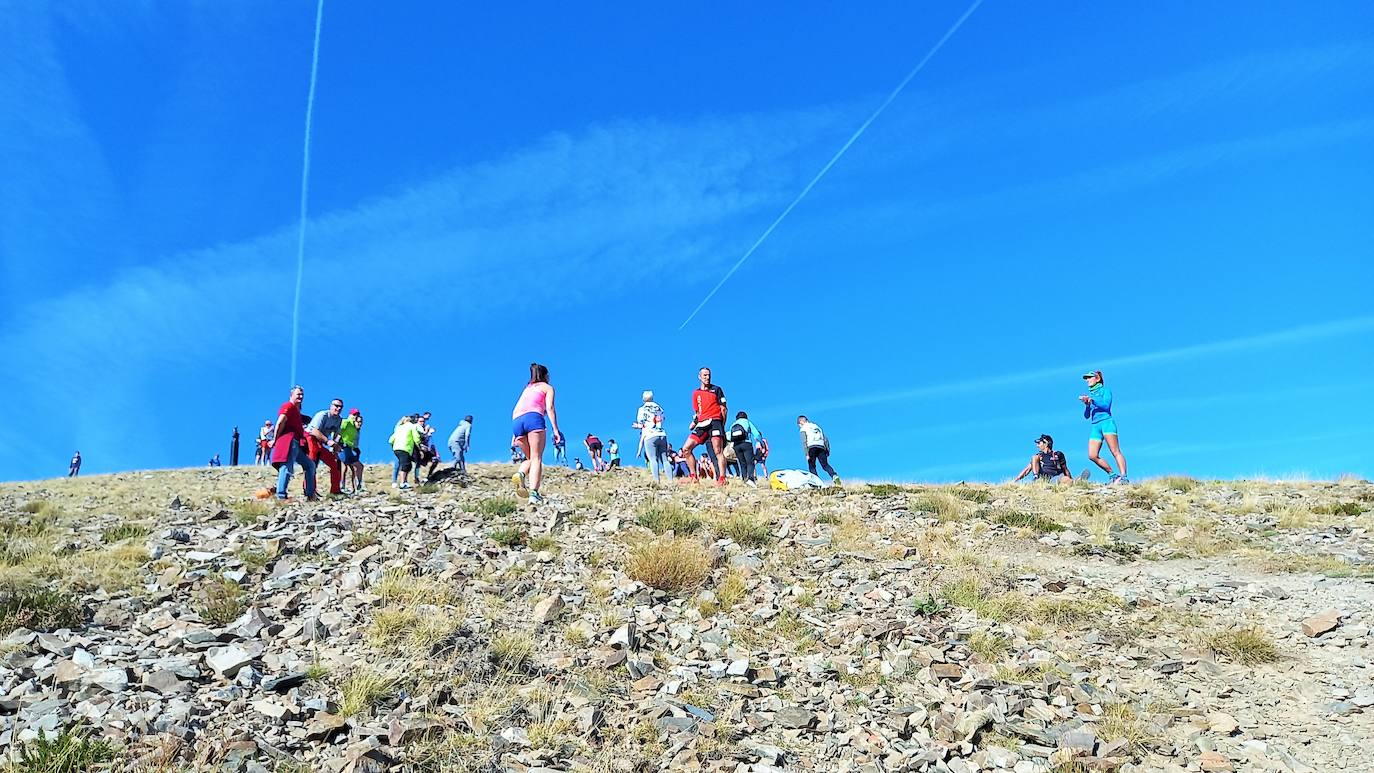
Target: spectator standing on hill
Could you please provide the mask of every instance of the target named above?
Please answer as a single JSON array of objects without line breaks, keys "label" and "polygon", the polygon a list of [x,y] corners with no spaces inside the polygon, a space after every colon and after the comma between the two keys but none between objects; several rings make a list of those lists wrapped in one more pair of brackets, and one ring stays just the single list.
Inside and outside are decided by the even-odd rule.
[{"label": "spectator standing on hill", "polygon": [[267,420],[259,431],[258,435],[257,446],[255,457],[255,465],[265,465],[269,463],[271,454],[270,451],[274,436],[273,426],[271,421]]},{"label": "spectator standing on hill", "polygon": [[343,421],[342,415],[344,404],[341,398],[334,398],[327,409],[320,411],[315,414],[306,430],[307,453],[314,462],[323,464],[329,469],[330,485],[329,494],[336,495],[341,494],[342,472],[338,457],[337,444]]},{"label": "spectator standing on hill", "polygon": [[835,485],[841,485],[841,480],[829,463],[830,443],[828,438],[819,426],[811,421],[804,415],[800,415],[797,420],[803,447],[808,463],[808,468],[811,474],[816,475],[817,463],[828,474]]},{"label": "spectator standing on hill", "polygon": [[545,502],[539,490],[542,479],[542,457],[549,432],[556,438],[559,434],[555,405],[555,391],[549,382],[549,372],[546,366],[531,362],[529,380],[512,412],[513,437],[527,457],[513,478],[519,496],[528,496],[529,505],[539,505]]},{"label": "spectator standing on hill", "polygon": [[339,458],[343,469],[345,493],[360,493],[364,492],[363,481],[363,467],[360,456],[360,434],[363,423],[363,418],[358,408],[350,409],[348,416],[342,421],[339,433]]},{"label": "spectator standing on hill", "polygon": [[1028,475],[1033,475],[1035,480],[1050,482],[1059,481],[1068,482],[1072,480],[1064,452],[1053,450],[1053,438],[1047,434],[1043,434],[1036,439],[1037,453],[1033,455],[1024,469],[1012,481],[1018,482]]},{"label": "spectator standing on hill", "polygon": [[553,445],[555,452],[555,459],[556,463],[565,466],[567,465],[566,448],[566,437],[560,432],[553,437]]},{"label": "spectator standing on hill", "polygon": [[454,458],[453,468],[461,474],[466,474],[465,456],[470,447],[470,437],[473,420],[472,415],[467,415],[457,426],[448,439],[448,447]]},{"label": "spectator standing on hill", "polygon": [[693,417],[691,431],[683,446],[690,472],[690,478],[694,481],[698,479],[695,456],[692,449],[704,443],[712,460],[718,485],[727,485],[724,473],[724,454],[725,432],[724,421],[726,406],[726,398],[722,388],[712,383],[710,368],[699,368],[699,386],[692,394]]},{"label": "spectator standing on hill", "polygon": [[592,470],[597,473],[603,472],[604,464],[602,458],[603,445],[599,438],[592,434],[588,433],[584,440],[584,445],[587,449],[592,463]]},{"label": "spectator standing on hill", "polygon": [[607,471],[613,468],[621,467],[621,460],[618,445],[614,438],[610,438],[606,447],[606,450],[609,455],[609,462],[606,466]]},{"label": "spectator standing on hill", "polygon": [[315,481],[315,463],[304,450],[306,431],[300,409],[304,396],[303,388],[298,385],[292,388],[289,399],[280,408],[273,432],[274,442],[271,455],[271,463],[278,471],[276,496],[279,501],[288,498],[288,487],[294,466],[301,465],[306,500],[317,501]]},{"label": "spectator standing on hill", "polygon": [[[1086,372],[1082,377],[1088,385],[1088,393],[1077,398],[1084,404],[1083,416],[1091,422],[1091,428],[1088,449],[1089,460],[1108,474],[1108,484],[1128,484],[1126,459],[1120,449],[1117,426],[1112,414],[1113,397],[1110,389],[1106,387],[1100,370]],[[1114,473],[1109,463],[1100,458],[1099,453],[1104,442],[1118,465],[1121,474]]]},{"label": "spectator standing on hill", "polygon": [[764,439],[761,432],[743,410],[736,414],[735,421],[731,424],[729,436],[736,458],[742,480],[751,487],[757,487],[757,480],[754,447]]},{"label": "spectator standing on hill", "polygon": [[757,465],[762,467],[764,477],[767,478],[769,474],[766,461],[769,453],[769,445],[767,439],[760,436],[755,447],[755,461]]},{"label": "spectator standing on hill", "polygon": [[79,450],[77,450],[70,461],[69,466],[69,472],[68,477],[77,477],[82,463],[82,458]]},{"label": "spectator standing on hill", "polygon": [[642,402],[632,427],[641,430],[641,441],[651,475],[655,483],[660,483],[660,473],[669,480],[672,476],[672,465],[666,432],[664,428],[664,412],[661,406],[654,401],[653,391],[645,390],[642,395]]},{"label": "spectator standing on hill", "polygon": [[418,415],[403,416],[388,439],[397,461],[397,469],[399,473],[399,487],[395,479],[391,485],[395,488],[408,489],[411,470],[414,462],[414,454],[421,441],[418,429]]}]

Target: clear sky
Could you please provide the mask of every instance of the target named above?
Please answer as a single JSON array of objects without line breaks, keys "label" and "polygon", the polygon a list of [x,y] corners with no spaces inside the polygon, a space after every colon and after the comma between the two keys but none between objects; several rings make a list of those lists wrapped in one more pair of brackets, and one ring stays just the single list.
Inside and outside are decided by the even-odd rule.
[{"label": "clear sky", "polygon": [[[315,107],[298,378],[313,412],[336,395],[365,412],[364,457],[387,460],[386,434],[400,413],[430,409],[444,437],[464,412],[475,414],[474,457],[502,459],[509,444],[509,413],[533,359],[549,364],[569,439],[593,432],[633,448],[631,422],[643,388],[658,391],[675,445],[685,434],[697,366],[710,364],[733,409],[748,410],[775,447],[772,468],[803,464],[794,417],[803,410],[828,430],[838,472],[854,478],[922,480],[1005,479],[1024,465],[1039,432],[1052,433],[1076,470],[1084,466],[1087,429],[1076,400],[1085,366],[1105,370],[1132,476],[1374,475],[1374,185],[1374,6],[1367,2],[983,4],[684,331],[677,326],[962,13],[966,2],[619,4],[344,3],[326,0]],[[0,7],[0,480],[59,476],[77,448],[88,472],[204,464],[238,424],[247,441],[287,396],[304,119],[315,2],[180,3],[14,0]]]}]

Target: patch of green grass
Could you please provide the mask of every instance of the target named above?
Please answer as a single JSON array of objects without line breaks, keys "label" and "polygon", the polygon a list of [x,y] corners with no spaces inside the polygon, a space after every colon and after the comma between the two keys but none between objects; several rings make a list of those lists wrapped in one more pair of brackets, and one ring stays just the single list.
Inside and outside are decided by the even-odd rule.
[{"label": "patch of green grass", "polygon": [[1202,485],[1200,481],[1193,477],[1180,475],[1170,475],[1158,478],[1156,481],[1160,486],[1167,490],[1173,490],[1185,493],[1191,492]]},{"label": "patch of green grass", "polygon": [[124,523],[102,530],[102,541],[106,543],[111,544],[126,540],[146,537],[151,531],[148,527],[138,524]]},{"label": "patch of green grass", "polygon": [[663,534],[670,531],[679,535],[693,534],[699,531],[704,524],[703,520],[689,509],[675,502],[650,502],[641,509],[636,520],[638,524],[658,534]]},{"label": "patch of green grass", "polygon": [[221,580],[206,582],[201,591],[201,602],[197,610],[200,619],[210,625],[220,627],[225,626],[237,619],[246,610],[246,599],[243,590],[236,584]]},{"label": "patch of green grass", "polygon": [[538,551],[556,551],[558,548],[558,542],[553,536],[545,534],[536,536],[530,539],[528,545],[531,550]]},{"label": "patch of green grass", "polygon": [[890,483],[871,483],[866,485],[866,492],[878,496],[890,496],[900,494],[904,492],[903,487],[899,485]]},{"label": "patch of green grass", "polygon": [[340,684],[339,714],[346,717],[356,716],[369,711],[392,695],[399,684],[400,678],[398,674],[383,672],[367,667],[362,667],[355,670]]},{"label": "patch of green grass", "polygon": [[716,523],[716,531],[722,536],[728,537],[737,544],[747,548],[755,548],[767,545],[772,540],[771,529],[771,524],[763,518],[745,513],[737,512],[726,519]]},{"label": "patch of green grass", "polygon": [[515,513],[520,505],[511,497],[494,497],[477,502],[476,512],[487,517],[503,517]]},{"label": "patch of green grass", "polygon": [[490,538],[496,543],[508,548],[512,548],[525,544],[528,538],[528,534],[524,529],[514,526],[502,526],[494,529],[489,532]]},{"label": "patch of green grass", "polygon": [[49,738],[41,736],[20,746],[20,756],[13,768],[14,773],[82,773],[99,770],[116,759],[115,748],[107,742],[91,738],[86,730],[80,727],[64,728],[56,737]]},{"label": "patch of green grass", "polygon": [[253,525],[272,512],[273,506],[270,502],[255,500],[236,501],[231,507],[235,521],[242,525]]},{"label": "patch of green grass", "polygon": [[968,647],[971,652],[981,657],[984,662],[993,663],[1000,661],[1010,652],[1011,642],[1006,636],[991,632],[977,631],[968,638]]},{"label": "patch of green grass", "polygon": [[971,486],[960,485],[955,487],[951,490],[954,496],[960,499],[978,504],[985,504],[989,502],[993,499],[992,493],[985,489]]},{"label": "patch of green grass", "polygon": [[371,531],[360,531],[352,533],[349,544],[350,549],[355,551],[373,545],[378,544],[380,540],[377,534]]},{"label": "patch of green grass", "polygon": [[256,571],[265,567],[269,560],[266,552],[260,549],[252,549],[245,547],[238,550],[235,555],[244,565],[249,570]]},{"label": "patch of green grass", "polygon": [[439,492],[441,486],[437,483],[425,483],[418,487],[418,493],[423,494],[434,494]]},{"label": "patch of green grass", "polygon": [[528,636],[507,632],[503,632],[496,635],[492,640],[490,645],[489,656],[492,662],[500,668],[507,671],[516,672],[525,670],[533,656],[534,648],[534,641]]},{"label": "patch of green grass", "polygon": [[825,525],[839,525],[843,520],[837,514],[830,512],[823,512],[816,515],[814,519],[816,524]]},{"label": "patch of green grass", "polygon": [[1050,519],[1037,514],[1005,509],[999,509],[986,513],[985,517],[994,522],[1014,529],[1027,529],[1038,534],[1043,534],[1059,532],[1064,530],[1064,526]]},{"label": "patch of green grass", "polygon": [[80,628],[85,622],[84,611],[78,598],[72,594],[54,590],[26,588],[0,590],[0,632],[6,633],[20,627],[38,631],[51,631],[64,628],[73,629]]},{"label": "patch of green grass", "polygon": [[1315,506],[1311,508],[1311,512],[1326,515],[1353,516],[1361,514],[1364,510],[1363,506],[1355,502],[1339,502],[1337,503],[1326,503]]},{"label": "patch of green grass", "polygon": [[1224,655],[1239,664],[1250,666],[1277,661],[1279,657],[1278,649],[1272,638],[1260,626],[1232,627],[1210,633],[1205,636],[1205,644],[1218,654]]},{"label": "patch of green grass", "polygon": [[913,609],[916,614],[926,617],[933,617],[944,613],[948,609],[948,604],[943,600],[937,598],[933,595],[927,595],[924,599],[920,599],[915,602]]}]

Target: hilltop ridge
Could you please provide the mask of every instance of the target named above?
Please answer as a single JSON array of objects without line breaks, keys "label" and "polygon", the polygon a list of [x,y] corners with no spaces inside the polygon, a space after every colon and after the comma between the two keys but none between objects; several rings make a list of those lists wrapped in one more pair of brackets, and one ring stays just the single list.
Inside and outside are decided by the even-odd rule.
[{"label": "hilltop ridge", "polygon": [[0,484],[0,753],[20,770],[138,770],[811,771],[1156,770],[1317,771],[1361,768],[1346,752],[1374,747],[1370,624],[1374,617],[1374,483],[1352,480],[1312,483],[1160,479],[1136,485],[864,485],[796,492],[693,486],[652,487],[641,469],[598,475],[549,468],[548,505],[534,509],[513,499],[508,465],[474,465],[467,486],[453,480],[403,492],[387,487],[388,465],[368,467],[368,494],[317,503],[256,501],[251,493],[272,479],[270,468],[193,469]]}]

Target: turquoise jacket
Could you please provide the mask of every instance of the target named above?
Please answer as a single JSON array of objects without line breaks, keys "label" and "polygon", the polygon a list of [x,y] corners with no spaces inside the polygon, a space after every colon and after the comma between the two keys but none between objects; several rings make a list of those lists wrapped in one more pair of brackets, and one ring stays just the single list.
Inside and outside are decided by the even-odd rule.
[{"label": "turquoise jacket", "polygon": [[1104,384],[1100,383],[1089,389],[1090,402],[1085,403],[1083,416],[1093,423],[1098,423],[1111,418],[1112,393]]}]

